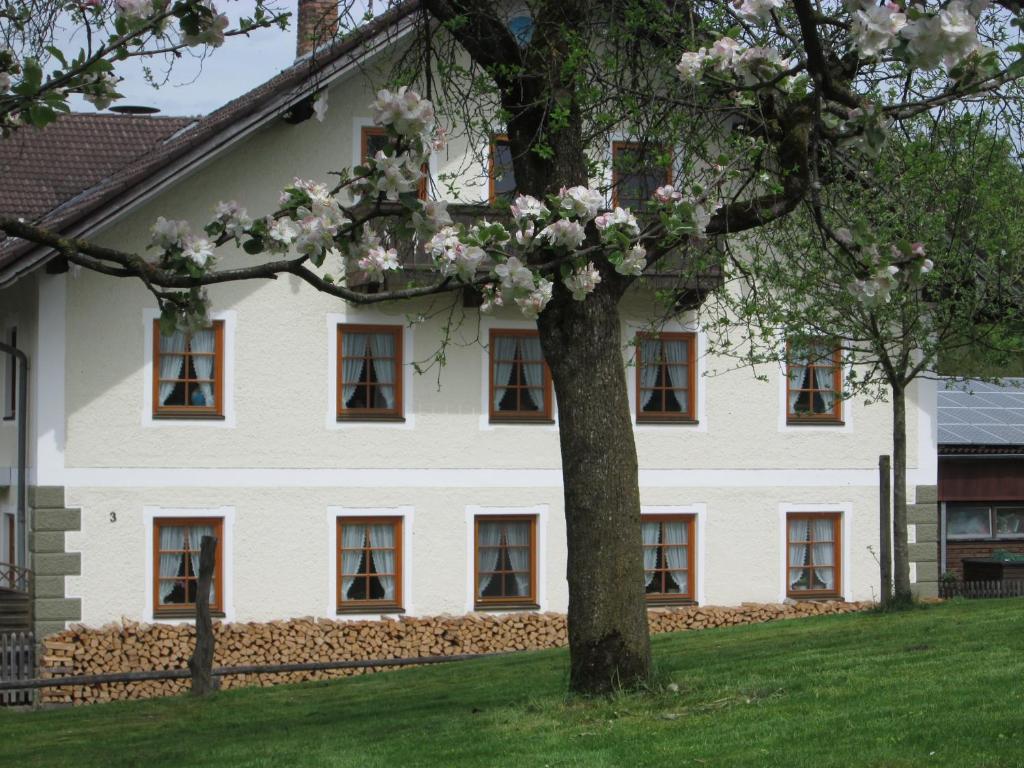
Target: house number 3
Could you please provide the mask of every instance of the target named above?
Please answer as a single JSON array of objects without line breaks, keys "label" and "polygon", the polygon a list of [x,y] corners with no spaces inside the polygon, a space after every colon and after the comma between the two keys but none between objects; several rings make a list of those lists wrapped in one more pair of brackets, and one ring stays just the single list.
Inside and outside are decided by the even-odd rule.
[{"label": "house number 3", "polygon": [[116,512],[110,512],[109,515],[110,522],[114,523],[115,522],[117,521],[117,516]]}]

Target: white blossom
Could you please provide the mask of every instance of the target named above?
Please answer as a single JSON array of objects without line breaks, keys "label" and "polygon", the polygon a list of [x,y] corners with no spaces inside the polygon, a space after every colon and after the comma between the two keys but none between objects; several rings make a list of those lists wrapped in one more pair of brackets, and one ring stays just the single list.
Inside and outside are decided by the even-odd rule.
[{"label": "white blossom", "polygon": [[215,210],[216,218],[222,222],[225,234],[235,238],[241,237],[253,223],[245,208],[241,206],[234,200],[226,202],[219,202]]},{"label": "white blossom", "polygon": [[536,219],[544,217],[549,214],[548,208],[539,200],[529,195],[518,195],[510,209],[513,218],[519,223],[526,219]]},{"label": "white blossom", "polygon": [[619,274],[630,276],[638,276],[642,274],[643,270],[646,266],[646,251],[644,247],[638,244],[632,247],[624,256],[621,262],[614,267]]},{"label": "white blossom", "polygon": [[619,226],[634,236],[639,234],[639,226],[635,217],[631,212],[620,207],[616,207],[613,211],[604,213],[596,217],[594,221],[596,227],[602,232],[606,230],[610,227]]},{"label": "white blossom", "polygon": [[593,219],[604,202],[604,197],[601,193],[583,186],[575,186],[570,188],[561,188],[559,196],[559,202],[562,209],[571,215],[581,219],[585,222]]},{"label": "white blossom", "polygon": [[308,215],[298,222],[298,234],[295,239],[294,243],[296,251],[300,254],[308,256],[318,256],[334,245],[334,228],[320,217],[313,215]]},{"label": "white blossom", "polygon": [[224,31],[229,25],[229,19],[224,13],[216,14],[207,26],[200,28],[196,34],[183,34],[183,42],[189,46],[207,45],[211,47],[218,47],[223,44],[225,37]]},{"label": "white blossom", "polygon": [[382,280],[386,271],[399,269],[399,264],[397,252],[394,248],[387,249],[380,245],[369,247],[363,256],[358,261],[359,268],[365,271],[372,280]]},{"label": "white blossom", "polygon": [[751,47],[744,51],[734,61],[735,72],[746,85],[750,85],[772,79],[781,71],[790,69],[794,63],[788,59],[783,59],[778,50],[773,47]]},{"label": "white blossom", "polygon": [[578,248],[585,239],[585,231],[583,226],[577,222],[566,219],[560,219],[545,227],[538,235],[538,239],[545,239],[553,246],[560,246],[572,249]]},{"label": "white blossom", "polygon": [[201,268],[205,267],[214,254],[214,247],[210,240],[204,236],[187,236],[182,244],[182,255],[184,256]]},{"label": "white blossom", "polygon": [[767,24],[771,19],[771,11],[784,7],[784,0],[742,0],[737,12],[747,20],[757,24]]},{"label": "white blossom", "polygon": [[870,5],[855,12],[852,19],[851,32],[855,45],[862,56],[873,57],[896,46],[898,33],[907,25],[907,17],[895,3],[888,2],[882,5]]},{"label": "white blossom", "polygon": [[447,201],[439,200],[419,200],[420,209],[412,214],[412,222],[421,238],[428,239],[435,233],[453,223],[450,215],[447,211]]},{"label": "white blossom", "polygon": [[394,92],[384,89],[377,93],[377,97],[371,106],[375,123],[382,126],[392,126],[399,135],[411,138],[424,136],[432,129],[435,117],[432,102],[422,98],[414,91],[409,90],[404,86]]},{"label": "white blossom", "polygon": [[119,81],[118,77],[111,72],[103,72],[87,76],[81,89],[84,100],[93,104],[97,110],[106,109],[113,101],[116,95],[115,87]]},{"label": "white blossom", "polygon": [[733,64],[734,59],[740,50],[740,43],[731,37],[722,37],[713,44],[709,51],[709,57],[714,59],[716,67],[719,71],[724,72],[730,70]]},{"label": "white blossom", "polygon": [[946,7],[931,15],[923,16],[907,23],[900,31],[900,36],[909,41],[908,48],[913,64],[924,69],[936,68],[941,60],[949,68],[979,48],[976,19],[961,0],[953,0]]},{"label": "white blossom", "polygon": [[697,51],[687,51],[682,54],[679,62],[675,67],[682,81],[699,82],[704,65],[708,57],[706,49],[702,47]]},{"label": "white blossom", "polygon": [[681,201],[683,197],[681,192],[671,185],[665,185],[657,188],[652,195],[657,201],[664,204]]},{"label": "white blossom", "polygon": [[522,313],[527,319],[535,320],[544,309],[550,300],[552,295],[553,283],[544,278],[540,278],[537,287],[527,296],[514,299],[515,303],[519,306]]},{"label": "white blossom", "polygon": [[593,262],[589,262],[586,266],[578,269],[563,280],[565,286],[572,294],[574,300],[579,301],[583,301],[589,293],[593,292],[598,284],[601,282],[601,277]]},{"label": "white blossom", "polygon": [[170,220],[160,216],[151,228],[151,241],[153,245],[163,250],[178,247],[191,235],[190,227],[187,221],[179,220]]},{"label": "white blossom", "polygon": [[115,5],[117,13],[125,18],[135,20],[147,18],[154,14],[154,5],[153,0],[115,0]]},{"label": "white blossom", "polygon": [[922,263],[920,269],[921,273],[925,274],[931,271],[934,267],[934,263],[930,258],[925,258]]},{"label": "white blossom", "polygon": [[286,250],[295,240],[298,236],[300,232],[298,225],[289,216],[284,216],[275,220],[270,226],[268,231],[268,235],[271,241],[271,246],[273,250]]},{"label": "white blossom", "polygon": [[500,279],[503,289],[511,291],[517,288],[534,289],[534,280],[533,273],[515,256],[508,258],[506,262],[494,266],[494,272]]}]

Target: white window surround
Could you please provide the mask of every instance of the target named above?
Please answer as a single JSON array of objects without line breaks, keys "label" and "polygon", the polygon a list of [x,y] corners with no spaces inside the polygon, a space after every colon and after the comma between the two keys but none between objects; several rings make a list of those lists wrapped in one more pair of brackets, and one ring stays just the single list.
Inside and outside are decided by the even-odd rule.
[{"label": "white window surround", "polygon": [[232,310],[210,312],[211,321],[222,321],[224,325],[223,342],[223,419],[190,419],[186,418],[160,419],[153,417],[153,383],[154,323],[160,316],[159,309],[147,308],[143,311],[144,329],[143,396],[142,426],[156,428],[235,428],[236,422],[234,387],[235,379],[235,344],[236,312]]},{"label": "white window surround", "polygon": [[635,432],[670,430],[682,430],[707,433],[709,420],[706,403],[706,391],[707,339],[693,313],[687,313],[689,319],[683,322],[675,321],[667,322],[657,330],[666,333],[693,333],[696,339],[695,359],[696,369],[694,378],[696,386],[695,401],[697,421],[693,423],[674,422],[669,420],[662,422],[637,422],[636,347],[634,343],[638,333],[649,333],[652,327],[631,321],[626,322],[624,338],[627,342],[625,348],[627,389],[631,418]]},{"label": "white window surround", "polygon": [[497,516],[528,515],[536,517],[537,549],[535,560],[537,565],[536,582],[537,609],[512,609],[487,611],[495,614],[535,611],[543,612],[548,610],[548,604],[546,584],[547,578],[547,545],[548,505],[520,507],[499,507],[470,505],[465,508],[466,534],[466,599],[465,613],[477,612],[475,596],[476,592],[476,584],[474,564],[476,560],[475,543],[475,518],[485,516]]},{"label": "white window surround", "polygon": [[[363,164],[362,149],[362,129],[367,127],[374,128],[380,127],[369,117],[354,117],[352,123],[352,169]],[[437,174],[437,152],[431,151],[427,164],[431,179],[436,178]],[[427,199],[436,199],[431,188],[430,179],[427,179]]]},{"label": "white window surround", "polygon": [[778,538],[780,559],[779,560],[779,592],[778,603],[788,600],[786,581],[788,577],[787,566],[787,550],[788,546],[787,535],[787,514],[792,513],[806,513],[810,512],[841,513],[841,545],[840,549],[841,567],[841,587],[840,600],[850,600],[850,544],[852,527],[853,507],[852,503],[785,503],[779,503],[779,531]]},{"label": "white window surround", "polygon": [[695,565],[695,593],[693,597],[698,605],[706,605],[705,586],[705,535],[707,512],[707,503],[694,503],[689,505],[675,506],[663,506],[641,505],[641,517],[648,515],[686,515],[695,517],[696,550],[694,559]]},{"label": "white window surround", "polygon": [[414,615],[412,540],[414,520],[414,506],[404,506],[385,508],[369,508],[329,506],[326,513],[328,553],[328,600],[324,616],[337,620],[375,620],[387,616],[398,615],[394,612],[339,613],[337,607],[337,521],[344,518],[363,517],[402,517],[402,593],[403,611],[405,615]]},{"label": "white window surround", "polygon": [[[853,397],[841,400],[842,424],[812,423],[788,424],[787,380],[788,372],[786,362],[780,362],[778,366],[779,373],[778,396],[778,432],[789,432],[793,433],[814,432],[848,433],[853,431],[853,404],[857,398]],[[844,383],[851,372],[852,366],[844,350],[841,354],[841,366]]]},{"label": "white window surround", "polygon": [[490,348],[484,344],[489,344],[491,330],[537,330],[536,322],[520,319],[507,319],[481,314],[479,324],[479,338],[485,342],[480,346],[481,354],[481,413],[479,421],[480,431],[508,430],[518,430],[558,432],[558,409],[553,386],[551,394],[552,400],[552,424],[538,424],[510,422],[490,422]]},{"label": "white window surround", "polygon": [[[327,392],[325,425],[328,430],[391,429],[412,430],[415,425],[414,396],[414,369],[410,362],[413,352],[414,330],[400,318],[351,309],[346,314],[328,313],[326,317],[327,357]],[[402,414],[404,421],[337,419],[337,406],[338,326],[345,324],[393,325],[402,327],[402,351],[404,359],[401,364],[402,386]]]},{"label": "white window surround", "polygon": [[222,541],[220,542],[223,582],[220,586],[222,592],[224,621],[232,621],[235,615],[234,598],[233,547],[235,515],[235,507],[227,506],[215,508],[173,508],[146,506],[143,510],[145,555],[144,604],[142,614],[144,622],[155,622],[177,624],[195,622],[192,618],[165,618],[154,615],[153,597],[154,553],[153,549],[154,533],[154,520],[162,518],[222,518]]}]

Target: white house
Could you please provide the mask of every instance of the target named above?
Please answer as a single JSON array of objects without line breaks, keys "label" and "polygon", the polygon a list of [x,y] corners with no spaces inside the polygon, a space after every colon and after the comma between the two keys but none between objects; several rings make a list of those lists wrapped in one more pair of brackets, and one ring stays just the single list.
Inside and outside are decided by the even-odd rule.
[{"label": "white house", "polygon": [[[441,372],[417,376],[412,363],[431,360],[440,343],[442,321],[425,301],[360,309],[315,292],[296,278],[213,286],[214,326],[187,336],[160,337],[154,299],[138,282],[70,270],[51,252],[11,240],[0,244],[0,332],[29,358],[27,409],[17,403],[10,355],[4,354],[3,420],[0,424],[0,561],[30,568],[35,583],[35,627],[43,634],[76,620],[93,626],[122,618],[175,621],[191,614],[197,539],[208,530],[221,539],[214,606],[227,620],[454,613],[482,610],[566,610],[567,597],[557,408],[532,324],[511,312],[485,316],[466,308]],[[723,605],[801,597],[871,599],[878,590],[878,454],[890,452],[890,409],[834,398],[841,358],[827,354],[768,373],[767,384],[741,371],[713,377],[698,316],[691,311],[656,339],[634,337],[646,325],[649,297],[640,289],[624,301],[624,347],[639,457],[648,599],[654,604],[685,602]],[[273,210],[280,189],[294,177],[324,178],[325,170],[359,161],[375,139],[368,107],[373,95],[365,70],[400,42],[411,5],[293,68],[207,117],[193,120],[112,115],[71,117],[40,133],[23,132],[0,144],[3,209],[142,254],[157,216],[204,221],[219,200],[237,198],[252,211]],[[934,512],[936,473],[935,390],[930,382],[917,382],[908,408],[909,497]],[[462,202],[482,202],[506,186],[500,139],[489,149],[454,143],[431,159],[432,173],[463,167]],[[921,592],[936,587],[934,555],[923,554],[911,570]],[[28,484],[27,551],[19,551],[18,484]],[[306,119],[311,93],[329,92],[326,120]],[[18,474],[18,419],[27,422],[27,473]],[[229,263],[252,259],[240,252],[222,257]]]}]

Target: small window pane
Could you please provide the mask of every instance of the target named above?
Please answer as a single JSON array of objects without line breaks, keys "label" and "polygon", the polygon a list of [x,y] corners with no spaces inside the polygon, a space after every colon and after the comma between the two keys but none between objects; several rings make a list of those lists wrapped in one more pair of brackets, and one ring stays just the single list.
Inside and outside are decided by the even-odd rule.
[{"label": "small window pane", "polygon": [[949,507],[947,511],[947,536],[952,537],[979,538],[991,538],[992,534],[991,527],[990,511],[988,507]]},{"label": "small window pane", "polygon": [[997,508],[996,513],[997,536],[1009,538],[1024,537],[1024,508]]},{"label": "small window pane", "polygon": [[507,139],[494,139],[491,150],[491,180],[493,193],[492,202],[499,199],[503,199],[511,202],[515,195],[516,187],[511,147]]}]

